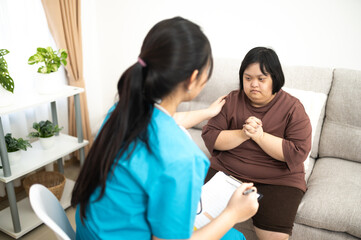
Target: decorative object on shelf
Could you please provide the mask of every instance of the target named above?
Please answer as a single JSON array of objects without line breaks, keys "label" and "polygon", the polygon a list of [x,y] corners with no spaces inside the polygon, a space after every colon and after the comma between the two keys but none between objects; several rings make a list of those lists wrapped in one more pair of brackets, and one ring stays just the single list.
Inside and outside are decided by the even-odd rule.
[{"label": "decorative object on shelf", "polygon": [[16,165],[14,164],[18,163],[21,158],[21,151],[19,150],[23,150],[26,151],[28,147],[32,147],[28,140],[25,140],[21,138],[15,139],[17,138],[12,137],[12,135],[11,133],[7,133],[5,137],[6,146],[10,163],[12,165]]},{"label": "decorative object on shelf", "polygon": [[26,177],[25,178],[23,182],[23,186],[28,196],[29,194],[29,190],[31,186],[32,185],[37,183],[43,185],[49,189],[57,198],[60,201],[62,195],[64,190],[65,182],[66,180],[64,175],[58,172],[54,172],[42,171],[43,172],[38,172],[33,174]]},{"label": "decorative object on shelf", "polygon": [[58,51],[54,51],[51,47],[43,48],[37,48],[37,52],[28,59],[28,64],[31,65],[40,63],[44,64],[38,68],[36,78],[36,90],[41,94],[52,94],[57,92],[61,86],[58,80],[59,76],[58,70],[62,65],[67,66],[67,57],[68,55],[65,49],[59,49]]},{"label": "decorative object on shelf", "polygon": [[0,49],[0,107],[8,106],[9,105],[13,102],[14,98],[14,82],[10,75],[8,71],[8,66],[6,61],[4,57],[4,55],[8,54],[10,52],[6,49]]},{"label": "decorative object on shelf", "polygon": [[34,138],[39,138],[40,142],[40,143],[45,150],[49,149],[54,146],[55,142],[55,137],[54,135],[60,132],[63,128],[64,127],[59,128],[58,125],[54,125],[51,121],[48,120],[44,121],[40,121],[39,123],[35,122],[33,124],[33,128],[37,131],[29,133],[29,137]]}]

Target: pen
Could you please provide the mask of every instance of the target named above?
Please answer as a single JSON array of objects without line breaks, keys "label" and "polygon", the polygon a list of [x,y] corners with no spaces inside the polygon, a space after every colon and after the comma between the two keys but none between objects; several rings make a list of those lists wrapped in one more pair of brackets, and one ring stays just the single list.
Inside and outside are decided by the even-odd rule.
[{"label": "pen", "polygon": [[249,189],[242,193],[244,194],[242,195],[246,195],[250,193],[255,192],[255,190],[256,189],[253,188]]}]

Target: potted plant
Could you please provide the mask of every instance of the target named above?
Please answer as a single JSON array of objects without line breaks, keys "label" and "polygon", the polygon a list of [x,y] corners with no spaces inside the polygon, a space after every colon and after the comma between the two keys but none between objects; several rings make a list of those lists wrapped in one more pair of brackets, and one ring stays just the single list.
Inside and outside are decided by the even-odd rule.
[{"label": "potted plant", "polygon": [[4,57],[4,55],[8,54],[10,52],[6,49],[0,49],[0,99],[0,107],[6,106],[12,103],[14,90],[14,82],[10,75],[8,71],[8,66],[6,61]]},{"label": "potted plant", "polygon": [[13,165],[15,165],[21,158],[21,151],[19,150],[23,150],[26,151],[28,147],[32,147],[28,140],[25,140],[21,138],[14,138],[11,133],[7,133],[5,137],[6,146],[8,154],[10,164]]},{"label": "potted plant", "polygon": [[56,92],[59,88],[59,81],[56,79],[59,77],[58,70],[62,65],[67,66],[67,58],[68,54],[67,54],[66,50],[62,49],[55,51],[50,47],[44,48],[40,47],[37,48],[37,52],[28,59],[28,64],[31,65],[37,64],[41,64],[37,71],[37,78],[36,88],[39,93],[44,94],[51,94]]},{"label": "potted plant", "polygon": [[39,123],[35,122],[33,124],[33,129],[37,130],[35,131],[37,132],[31,132],[29,133],[29,137],[34,138],[39,138],[40,142],[40,143],[45,150],[50,148],[54,145],[55,141],[55,137],[54,135],[58,133],[62,130],[62,126],[60,129],[58,125],[54,125],[51,121],[47,120],[48,121],[40,121]]}]

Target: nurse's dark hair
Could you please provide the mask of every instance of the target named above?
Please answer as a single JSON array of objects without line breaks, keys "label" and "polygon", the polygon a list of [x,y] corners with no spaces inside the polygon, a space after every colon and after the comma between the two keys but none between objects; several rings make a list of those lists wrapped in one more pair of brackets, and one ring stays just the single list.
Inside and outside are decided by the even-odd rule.
[{"label": "nurse's dark hair", "polygon": [[278,92],[283,86],[285,81],[284,76],[280,62],[278,57],[275,51],[269,48],[263,47],[257,47],[252,49],[247,53],[242,62],[239,70],[240,88],[242,91],[243,87],[243,78],[244,72],[249,65],[255,63],[259,63],[261,72],[265,75],[270,74],[273,84],[272,94]]},{"label": "nurse's dark hair", "polygon": [[112,176],[115,167],[121,157],[129,158],[138,143],[143,142],[151,154],[151,147],[148,142],[148,128],[153,110],[153,105],[158,99],[162,99],[183,83],[185,88],[194,70],[199,70],[199,77],[209,64],[208,80],[212,72],[213,62],[210,43],[201,30],[199,26],[181,17],[176,17],[171,19],[164,20],[156,24],[145,37],[139,57],[141,59],[127,69],[120,78],[117,85],[119,100],[110,116],[98,134],[85,160],[73,190],[71,202],[72,206],[80,205],[80,215],[82,222],[85,215],[87,206],[94,191],[99,187],[99,193],[94,200],[99,200],[104,196],[107,179]]}]

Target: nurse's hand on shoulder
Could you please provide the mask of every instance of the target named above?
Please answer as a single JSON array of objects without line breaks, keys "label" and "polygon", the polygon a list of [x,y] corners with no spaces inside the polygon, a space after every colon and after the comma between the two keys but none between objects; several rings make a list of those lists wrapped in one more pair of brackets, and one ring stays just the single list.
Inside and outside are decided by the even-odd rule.
[{"label": "nurse's hand on shoulder", "polygon": [[[225,211],[227,211],[235,218],[235,222],[242,222],[247,220],[254,215],[255,215],[258,209],[259,205],[257,198],[257,190],[254,186],[253,188],[253,183],[242,183],[240,187],[235,191],[230,199],[226,208]],[[256,190],[246,195],[242,194],[247,190],[252,188]]]},{"label": "nurse's hand on shoulder", "polygon": [[218,115],[226,101],[225,98],[228,95],[225,95],[220,97],[210,105],[207,109],[209,116],[208,120],[209,119],[217,115]]}]

